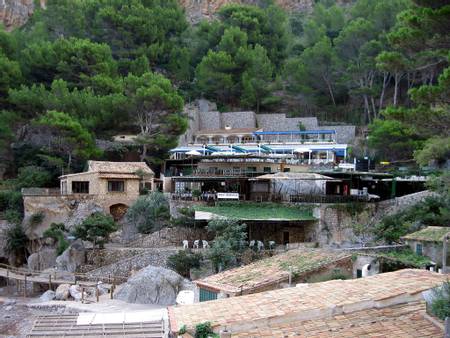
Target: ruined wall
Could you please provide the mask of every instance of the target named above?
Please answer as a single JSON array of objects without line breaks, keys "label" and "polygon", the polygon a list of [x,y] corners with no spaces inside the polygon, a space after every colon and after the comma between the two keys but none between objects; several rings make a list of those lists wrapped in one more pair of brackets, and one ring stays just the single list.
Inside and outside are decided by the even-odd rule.
[{"label": "ruined wall", "polygon": [[316,117],[298,118],[287,118],[285,114],[259,114],[256,116],[258,128],[262,128],[266,131],[282,131],[299,130],[298,126],[300,122],[304,125],[307,130],[313,130],[318,128],[318,121]]}]

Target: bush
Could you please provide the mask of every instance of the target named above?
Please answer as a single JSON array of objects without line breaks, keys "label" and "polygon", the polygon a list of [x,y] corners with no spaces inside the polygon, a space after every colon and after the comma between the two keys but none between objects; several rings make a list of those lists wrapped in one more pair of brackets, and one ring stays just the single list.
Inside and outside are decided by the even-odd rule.
[{"label": "bush", "polygon": [[23,204],[22,195],[21,193],[17,191],[8,190],[6,191],[0,191],[0,213],[9,209],[18,211],[18,212],[22,213],[23,209]]},{"label": "bush", "polygon": [[11,224],[20,224],[22,220],[22,214],[15,210],[11,209],[7,210],[6,210],[4,214],[4,218]]},{"label": "bush", "polygon": [[186,227],[191,227],[195,225],[195,211],[193,208],[185,207],[184,208],[180,208],[178,211],[180,215],[179,217],[175,218],[172,219],[171,222],[173,226]]},{"label": "bush", "polygon": [[433,289],[433,297],[431,301],[431,305],[430,308],[432,313],[443,321],[446,317],[450,317],[450,281],[448,281],[443,283],[442,287]]},{"label": "bush", "polygon": [[18,258],[20,258],[20,260],[24,260],[26,256],[26,251],[27,251],[26,247],[27,245],[28,239],[23,228],[20,224],[15,224],[7,230],[6,235],[6,244],[5,249],[8,254],[14,254]]},{"label": "bush", "polygon": [[52,180],[52,176],[50,172],[41,167],[37,166],[28,166],[19,168],[19,172],[16,180],[16,184],[17,188],[41,187],[44,187],[50,184]]},{"label": "bush", "polygon": [[105,243],[109,241],[109,235],[114,232],[118,229],[118,225],[114,221],[111,215],[106,215],[98,212],[91,215],[87,218],[80,224],[76,226],[73,233],[75,237],[88,241],[92,243],[94,247],[98,244],[100,248],[103,248]]},{"label": "bush", "polygon": [[64,233],[66,230],[64,224],[60,223],[52,223],[48,229],[43,233],[44,237],[48,237],[53,238],[56,242],[57,240],[57,254],[60,255],[68,248],[69,244],[69,243],[65,238]]},{"label": "bush", "polygon": [[189,277],[191,267],[192,268],[200,268],[200,264],[202,259],[202,255],[198,253],[194,253],[188,252],[184,250],[180,250],[175,254],[168,257],[168,266],[184,277]]},{"label": "bush", "polygon": [[196,325],[195,330],[195,338],[207,338],[212,337],[214,338],[219,337],[218,335],[213,332],[210,322],[207,322],[203,323]]},{"label": "bush", "polygon": [[40,212],[34,213],[30,216],[29,222],[31,226],[35,226],[41,224],[44,219],[45,215],[41,210]]},{"label": "bush", "polygon": [[163,193],[159,192],[153,192],[147,195],[139,197],[133,205],[128,210],[126,216],[127,221],[136,226],[137,230],[141,233],[147,234],[161,229],[169,225],[170,217],[170,208],[167,200]]}]

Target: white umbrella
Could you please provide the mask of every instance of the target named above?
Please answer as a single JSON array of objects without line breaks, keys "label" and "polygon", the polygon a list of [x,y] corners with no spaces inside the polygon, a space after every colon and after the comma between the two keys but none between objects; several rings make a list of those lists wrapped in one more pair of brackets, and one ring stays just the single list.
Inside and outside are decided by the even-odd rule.
[{"label": "white umbrella", "polygon": [[194,156],[198,156],[202,155],[199,151],[195,150],[191,150],[187,152],[186,151],[186,155]]}]

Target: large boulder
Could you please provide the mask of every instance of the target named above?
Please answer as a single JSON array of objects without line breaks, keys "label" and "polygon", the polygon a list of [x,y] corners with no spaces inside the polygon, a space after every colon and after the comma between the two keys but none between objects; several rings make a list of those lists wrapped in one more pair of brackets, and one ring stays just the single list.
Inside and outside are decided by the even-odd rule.
[{"label": "large boulder", "polygon": [[128,279],[115,294],[114,298],[130,303],[148,304],[171,305],[175,304],[177,295],[179,291],[192,288],[192,283],[191,283],[175,272],[161,267],[147,266]]},{"label": "large boulder", "polygon": [[32,254],[28,258],[27,263],[29,270],[39,271],[47,269],[55,266],[56,262],[56,256],[57,258],[56,250],[52,248],[46,248]]},{"label": "large boulder", "polygon": [[43,302],[47,302],[52,300],[55,299],[56,295],[55,291],[51,290],[47,290],[40,296],[40,300]]},{"label": "large boulder", "polygon": [[86,250],[82,241],[81,240],[77,240],[71,244],[61,255],[56,258],[56,264],[59,270],[71,272],[76,272],[77,268],[81,265],[85,263],[86,257]]},{"label": "large boulder", "polygon": [[80,286],[78,285],[71,285],[69,289],[70,296],[76,300],[76,301],[80,301],[82,298],[82,290]]},{"label": "large boulder", "polygon": [[66,300],[69,298],[70,294],[70,284],[60,284],[57,288],[55,292],[55,300]]}]

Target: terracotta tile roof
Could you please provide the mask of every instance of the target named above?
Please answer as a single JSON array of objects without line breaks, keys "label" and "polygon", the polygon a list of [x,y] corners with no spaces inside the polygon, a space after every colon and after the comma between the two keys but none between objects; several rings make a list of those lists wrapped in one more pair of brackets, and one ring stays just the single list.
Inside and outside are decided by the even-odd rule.
[{"label": "terracotta tile roof", "polygon": [[254,328],[267,326],[267,324],[279,324],[312,319],[327,318],[337,314],[347,314],[352,312],[374,308],[380,308],[422,299],[422,292],[440,284],[447,279],[448,275],[439,274],[425,270],[406,269],[359,279],[347,280],[334,280],[326,282],[309,284],[295,287],[199,303],[189,305],[169,307],[170,329],[176,333],[183,324],[190,328],[200,323],[208,321],[217,329],[225,327],[234,332],[245,332]]},{"label": "terracotta tile roof", "polygon": [[249,293],[254,289],[261,287],[288,281],[290,266],[294,276],[298,277],[303,274],[318,270],[329,265],[345,259],[350,260],[351,256],[346,252],[318,249],[304,249],[293,250],[240,267],[207,277],[196,282],[198,286],[205,286],[210,289],[221,290],[230,294],[240,294],[241,289],[243,293]]},{"label": "terracotta tile roof", "polygon": [[425,241],[438,242],[442,242],[445,235],[450,234],[450,227],[428,226],[428,227],[402,237],[402,239],[407,240]]},{"label": "terracotta tile roof", "polygon": [[443,330],[424,317],[425,309],[425,302],[412,302],[379,309],[373,309],[358,311],[348,314],[334,316],[330,318],[314,320],[308,320],[300,322],[291,322],[284,324],[275,325],[232,335],[232,337],[246,338],[273,337],[303,337],[314,338],[337,337],[431,337],[443,337]]},{"label": "terracotta tile roof", "polygon": [[94,161],[90,160],[92,161],[88,161],[88,172],[114,173],[129,174],[134,174],[138,171],[142,171],[147,174],[154,174],[152,170],[148,166],[145,162],[120,162],[98,161]]}]

